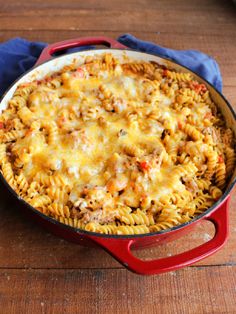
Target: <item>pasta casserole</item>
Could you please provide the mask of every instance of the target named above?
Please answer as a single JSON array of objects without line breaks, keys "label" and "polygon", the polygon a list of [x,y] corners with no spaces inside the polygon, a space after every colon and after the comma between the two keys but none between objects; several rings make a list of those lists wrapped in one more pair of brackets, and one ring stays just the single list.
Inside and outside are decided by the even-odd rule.
[{"label": "pasta casserole", "polygon": [[107,52],[102,55],[94,55],[78,60],[41,79],[19,85],[5,110],[0,114],[0,165],[3,176],[18,195],[37,210],[67,225],[93,232],[122,235],[127,234],[140,234],[164,230],[187,222],[210,208],[221,196],[234,169],[235,162],[234,139],[232,130],[226,126],[223,116],[213,101],[206,86],[196,81],[190,73],[179,72],[158,63],[133,60],[127,57],[122,61]]}]

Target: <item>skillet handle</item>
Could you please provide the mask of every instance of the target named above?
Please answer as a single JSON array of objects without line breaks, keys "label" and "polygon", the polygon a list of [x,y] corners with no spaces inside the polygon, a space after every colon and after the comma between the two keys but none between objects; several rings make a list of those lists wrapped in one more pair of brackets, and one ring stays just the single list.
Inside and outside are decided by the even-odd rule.
[{"label": "skillet handle", "polygon": [[147,261],[141,260],[132,254],[131,247],[135,240],[131,239],[117,239],[111,238],[109,239],[99,238],[93,239],[128,269],[136,273],[144,275],[158,274],[170,271],[173,271],[192,264],[199,261],[204,258],[209,256],[221,248],[226,242],[228,235],[228,216],[229,196],[222,205],[220,205],[213,213],[203,219],[213,222],[216,231],[214,237],[209,241],[195,248],[177,255],[164,258]]},{"label": "skillet handle", "polygon": [[53,54],[57,52],[62,51],[66,49],[77,47],[92,45],[104,45],[111,48],[126,49],[128,48],[114,39],[102,36],[98,36],[100,37],[85,37],[72,39],[59,42],[51,44],[44,48],[37,61],[35,65],[39,65],[53,58]]}]

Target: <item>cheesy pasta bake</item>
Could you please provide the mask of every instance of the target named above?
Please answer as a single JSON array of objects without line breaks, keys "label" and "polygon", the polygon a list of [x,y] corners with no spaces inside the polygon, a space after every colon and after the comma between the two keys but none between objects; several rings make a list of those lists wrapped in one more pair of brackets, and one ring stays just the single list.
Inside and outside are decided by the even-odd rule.
[{"label": "cheesy pasta bake", "polygon": [[223,118],[212,99],[206,86],[196,81],[190,73],[177,72],[154,62],[135,61],[127,58],[121,62],[111,54],[105,53],[78,60],[49,75],[42,79],[19,85],[7,107],[0,115],[0,165],[3,176],[20,197],[39,211],[67,225],[93,232],[122,235],[127,234],[140,234],[164,230],[187,222],[211,207],[221,196],[235,166],[234,136],[231,129],[227,128]]}]

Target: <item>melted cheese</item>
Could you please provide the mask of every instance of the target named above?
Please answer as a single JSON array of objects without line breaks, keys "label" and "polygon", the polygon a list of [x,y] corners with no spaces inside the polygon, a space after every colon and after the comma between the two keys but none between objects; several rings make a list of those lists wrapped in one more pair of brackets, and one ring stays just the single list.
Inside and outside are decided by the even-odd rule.
[{"label": "melted cheese", "polygon": [[[32,160],[23,170],[26,177],[32,180],[37,173],[41,171],[47,173],[53,171],[66,173],[73,185],[77,183],[84,184],[88,183],[105,186],[108,179],[102,174],[109,169],[109,177],[115,176],[117,167],[109,168],[109,159],[116,153],[125,156],[123,163],[119,168],[119,172],[125,172],[129,178],[130,173],[123,147],[128,146],[135,148],[140,148],[144,155],[155,149],[163,150],[160,138],[164,128],[160,123],[154,120],[148,120],[145,116],[145,112],[148,108],[145,99],[148,93],[152,92],[152,87],[145,88],[142,78],[123,74],[120,67],[114,77],[106,71],[100,71],[98,76],[81,78],[69,73],[62,74],[63,85],[55,90],[51,90],[40,85],[30,96],[30,107],[33,111],[34,120],[54,122],[58,125],[56,142],[49,145],[47,141],[47,132],[43,130],[45,137],[34,139],[34,134],[16,142],[19,152],[21,147],[32,146]],[[153,182],[148,184],[149,193],[155,200],[160,195],[171,190],[160,175],[156,171]],[[154,93],[152,97],[158,100],[158,108],[163,109],[162,119],[171,121],[173,114],[169,106],[173,101],[159,91]],[[112,112],[103,107],[104,98],[97,98],[104,92],[99,90],[101,85],[111,94],[108,102],[111,108],[115,98],[127,104],[120,112]],[[140,118],[137,111],[133,105],[138,103],[144,109],[144,115]],[[129,112],[136,115],[136,125],[128,117]],[[105,121],[104,125],[99,124],[99,117]],[[155,106],[155,102],[150,102],[150,106]],[[38,131],[38,135],[43,134]]]}]

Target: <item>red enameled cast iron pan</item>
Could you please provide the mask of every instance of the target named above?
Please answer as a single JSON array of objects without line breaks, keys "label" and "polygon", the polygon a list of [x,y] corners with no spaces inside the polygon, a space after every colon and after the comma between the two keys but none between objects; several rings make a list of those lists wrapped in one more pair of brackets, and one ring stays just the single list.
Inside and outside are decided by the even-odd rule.
[{"label": "red enameled cast iron pan", "polygon": [[[24,210],[29,214],[31,218],[36,220],[51,232],[67,240],[75,242],[82,245],[91,246],[98,245],[107,251],[116,259],[127,268],[132,271],[141,274],[157,274],[178,269],[196,262],[214,253],[222,247],[226,241],[228,236],[228,210],[230,193],[236,181],[234,173],[223,196],[209,209],[201,215],[187,223],[159,232],[140,235],[119,236],[115,235],[107,235],[90,232],[88,232],[65,225],[41,213],[28,204],[17,195],[8,184],[1,174],[0,177],[2,181],[23,206]],[[236,129],[235,114],[232,108],[227,101],[220,93],[216,91],[212,85],[188,69],[172,61],[159,56],[135,51],[127,49],[127,47],[112,39],[104,37],[90,37],[84,38],[74,39],[52,44],[46,47],[41,54],[34,68],[29,71],[16,81],[3,96],[0,105],[0,111],[6,108],[8,100],[11,98],[17,86],[22,83],[35,79],[42,79],[47,73],[58,70],[67,64],[71,63],[73,59],[80,58],[84,56],[109,52],[120,58],[125,54],[135,59],[157,62],[185,72],[191,72],[197,80],[206,84],[211,93],[213,99],[220,108],[227,122],[227,125],[232,128],[236,135]],[[142,248],[160,244],[161,243],[177,239],[178,237],[191,231],[196,224],[204,220],[208,220],[214,223],[215,229],[215,235],[211,240],[195,248],[183,253],[174,256],[146,261],[140,260],[132,254],[131,248]],[[69,48],[88,45],[106,45],[106,49],[89,50],[72,53],[57,57],[53,57],[53,54],[57,53]]]}]

